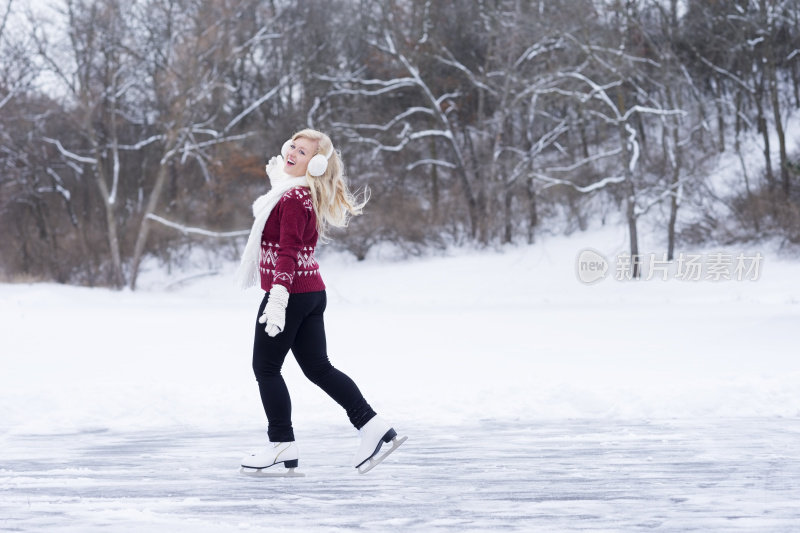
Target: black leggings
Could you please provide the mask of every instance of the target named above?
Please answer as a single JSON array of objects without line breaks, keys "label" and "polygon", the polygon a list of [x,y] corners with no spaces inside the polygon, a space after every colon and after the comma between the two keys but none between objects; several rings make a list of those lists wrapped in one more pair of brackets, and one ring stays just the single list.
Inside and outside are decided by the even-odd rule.
[{"label": "black leggings", "polygon": [[[286,442],[295,440],[291,420],[291,404],[289,392],[281,373],[281,367],[290,348],[301,369],[307,378],[318,386],[344,408],[353,426],[359,429],[376,415],[352,379],[332,366],[327,355],[323,316],[326,305],[326,291],[315,292],[291,294],[287,305],[284,331],[270,338],[265,331],[265,325],[256,322],[253,352],[253,368],[259,388],[261,399],[268,421],[268,434],[270,442]],[[262,314],[269,297],[267,292],[259,308],[258,317]]]}]

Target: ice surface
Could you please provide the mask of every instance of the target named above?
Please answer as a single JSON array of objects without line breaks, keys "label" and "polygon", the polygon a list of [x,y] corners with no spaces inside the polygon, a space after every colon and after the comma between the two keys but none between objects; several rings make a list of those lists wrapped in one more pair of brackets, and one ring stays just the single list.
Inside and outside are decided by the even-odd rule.
[{"label": "ice surface", "polygon": [[798,455],[800,424],[797,420],[739,419],[665,422],[577,420],[539,422],[488,421],[452,426],[406,425],[412,438],[371,473],[359,476],[344,458],[351,455],[356,439],[342,437],[338,427],[322,426],[302,446],[300,467],[306,478],[255,478],[239,474],[236,467],[241,444],[253,438],[249,431],[207,432],[170,428],[159,431],[103,431],[56,435],[15,435],[4,440],[0,500],[0,531],[83,531],[214,532],[237,531],[594,531],[795,531],[800,519],[800,459]]},{"label": "ice surface", "polygon": [[[332,363],[353,377],[372,405],[410,439],[374,471],[360,477],[349,463],[358,439],[339,407],[305,379],[290,357],[284,371],[293,399],[295,428],[301,451],[302,479],[251,479],[237,473],[239,458],[265,442],[265,423],[249,361],[259,291],[240,292],[232,286],[232,270],[180,284],[156,272],[144,273],[138,293],[50,285],[0,285],[0,530],[45,531],[385,531],[622,531],[791,531],[799,522],[800,360],[797,356],[800,292],[798,263],[764,249],[764,269],[758,281],[620,282],[610,279],[588,287],[577,280],[574,263],[580,250],[589,246],[610,258],[626,249],[626,232],[614,228],[500,251],[457,251],[445,256],[401,262],[374,260],[359,262],[335,255],[320,258],[329,298],[325,320]],[[643,250],[658,252],[658,246],[643,241]]]}]

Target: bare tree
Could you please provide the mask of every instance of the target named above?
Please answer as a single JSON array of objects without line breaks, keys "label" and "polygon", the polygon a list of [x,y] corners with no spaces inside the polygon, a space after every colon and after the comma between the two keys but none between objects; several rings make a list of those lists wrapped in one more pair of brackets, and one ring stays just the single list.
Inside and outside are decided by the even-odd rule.
[{"label": "bare tree", "polygon": [[110,283],[117,288],[122,287],[125,281],[117,210],[119,205],[120,183],[119,120],[125,113],[123,96],[135,82],[137,66],[128,51],[132,37],[129,23],[131,12],[128,4],[113,2],[102,4],[80,0],[68,0],[64,5],[66,43],[50,41],[50,36],[33,22],[40,56],[62,85],[74,107],[72,117],[74,128],[68,141],[45,137],[45,141],[56,147],[66,163],[88,168],[104,205],[107,242],[111,261]]},{"label": "bare tree", "polygon": [[[66,139],[46,138],[68,162],[91,169],[104,206],[112,268],[112,284],[120,288],[126,281],[119,222],[121,216],[138,221],[127,283],[134,289],[147,243],[151,221],[163,197],[165,186],[177,166],[194,163],[207,180],[211,179],[207,167],[213,147],[246,138],[249,134],[240,130],[242,121],[286,86],[292,77],[284,75],[279,83],[234,113],[226,108],[228,95],[239,90],[230,84],[230,74],[237,60],[265,41],[275,37],[263,28],[254,28],[254,33],[244,40],[234,26],[244,2],[149,0],[132,4],[111,2],[101,4],[84,0],[68,0],[65,7],[71,59],[60,58],[54,45],[42,34],[37,35],[41,56],[61,81],[76,105],[75,119],[79,136]],[[144,161],[137,172],[131,161]],[[120,205],[130,212],[119,213]]]},{"label": "bare tree", "polygon": [[[372,112],[364,121],[357,112],[347,121],[332,121],[330,125],[346,134],[352,142],[372,146],[373,157],[392,154],[405,154],[404,173],[431,168],[432,204],[438,212],[440,172],[455,176],[468,217],[470,236],[487,243],[491,236],[490,223],[499,212],[505,219],[506,237],[509,241],[510,212],[501,208],[511,200],[513,186],[528,174],[532,158],[553,144],[564,129],[563,121],[556,121],[540,134],[532,132],[536,95],[552,76],[548,69],[535,69],[545,64],[543,58],[560,47],[560,40],[546,33],[532,42],[527,27],[531,19],[519,2],[502,2],[492,8],[482,4],[456,9],[447,9],[431,2],[387,4],[370,22],[373,26],[365,38],[372,54],[382,58],[379,65],[354,65],[349,73],[319,77],[332,85],[326,96],[330,108],[341,109],[341,101],[362,102]],[[466,47],[468,37],[458,32],[476,16],[480,25],[480,49]],[[418,24],[407,25],[396,20],[408,9]],[[495,202],[496,197],[505,197],[498,206]]]},{"label": "bare tree", "polygon": [[585,72],[576,71],[565,75],[565,79],[576,81],[585,90],[573,94],[584,104],[594,103],[587,110],[588,114],[608,126],[614,142],[609,142],[609,149],[590,159],[597,160],[613,156],[619,161],[612,168],[622,172],[618,174],[606,176],[592,186],[593,191],[610,183],[619,183],[622,189],[629,235],[632,278],[638,278],[641,274],[638,259],[640,255],[637,223],[639,218],[657,204],[674,195],[675,183],[651,185],[640,161],[645,154],[643,121],[650,116],[659,120],[684,114],[683,110],[671,107],[670,103],[656,100],[652,91],[647,90],[642,84],[651,78],[647,71],[662,69],[661,63],[651,57],[647,46],[637,49],[633,42],[643,42],[636,34],[643,30],[637,22],[638,13],[634,2],[630,2],[616,11],[618,33],[608,33],[608,41],[584,43],[573,36],[574,42],[585,53],[588,60]]}]

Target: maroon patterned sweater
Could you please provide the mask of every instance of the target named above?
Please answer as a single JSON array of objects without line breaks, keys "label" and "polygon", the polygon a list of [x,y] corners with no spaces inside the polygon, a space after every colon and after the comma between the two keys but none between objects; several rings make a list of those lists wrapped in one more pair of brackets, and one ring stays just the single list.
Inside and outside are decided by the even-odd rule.
[{"label": "maroon patterned sweater", "polygon": [[318,238],[316,226],[316,218],[309,190],[304,187],[296,187],[286,191],[268,217],[262,234],[259,267],[262,290],[269,291],[274,284],[283,285],[290,293],[299,293],[321,291],[325,288],[314,253]]}]

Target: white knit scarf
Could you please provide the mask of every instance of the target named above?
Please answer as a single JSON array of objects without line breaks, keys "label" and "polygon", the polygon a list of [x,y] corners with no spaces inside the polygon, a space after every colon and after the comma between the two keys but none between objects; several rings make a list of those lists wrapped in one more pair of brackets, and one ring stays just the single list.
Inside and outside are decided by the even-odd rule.
[{"label": "white knit scarf", "polygon": [[308,185],[307,177],[303,176],[298,178],[287,178],[272,180],[272,187],[269,192],[256,199],[252,208],[255,219],[250,233],[238,268],[235,275],[236,281],[243,290],[255,285],[260,280],[259,267],[261,244],[261,238],[265,224],[271,212],[285,192],[295,187]]}]

